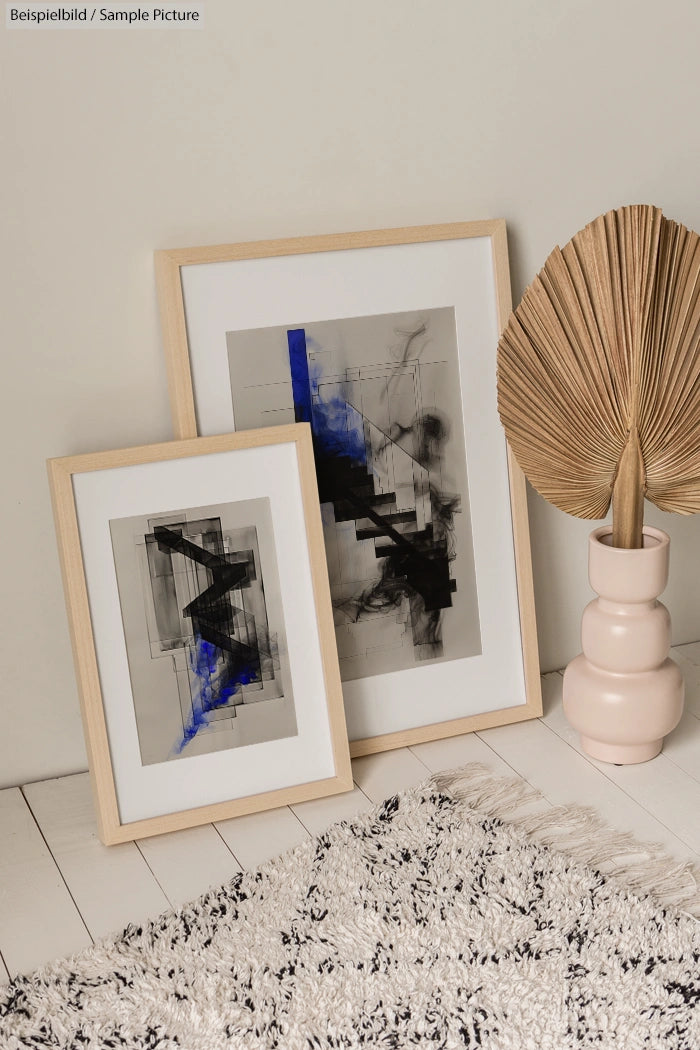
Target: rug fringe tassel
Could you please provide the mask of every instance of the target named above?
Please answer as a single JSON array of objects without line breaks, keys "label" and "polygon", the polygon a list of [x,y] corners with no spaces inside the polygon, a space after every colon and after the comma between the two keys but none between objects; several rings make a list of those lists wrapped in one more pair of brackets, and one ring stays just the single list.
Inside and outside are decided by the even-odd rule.
[{"label": "rug fringe tassel", "polygon": [[641,843],[630,833],[616,831],[604,822],[594,809],[579,805],[550,806],[540,792],[524,781],[496,776],[485,766],[475,763],[459,769],[434,775],[431,782],[437,789],[458,799],[479,813],[507,822],[537,844],[565,853],[577,862],[598,870],[619,888],[641,896],[650,896],[663,907],[672,907],[700,920],[700,872],[692,863],[675,861],[660,844]]}]

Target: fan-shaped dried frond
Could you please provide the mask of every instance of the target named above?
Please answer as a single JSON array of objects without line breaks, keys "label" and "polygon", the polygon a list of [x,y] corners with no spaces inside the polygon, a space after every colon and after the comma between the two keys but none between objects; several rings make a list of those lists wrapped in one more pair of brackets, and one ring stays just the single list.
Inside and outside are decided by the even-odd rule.
[{"label": "fan-shaped dried frond", "polygon": [[[700,512],[700,238],[651,206],[627,206],[599,217],[574,236],[563,250],[555,249],[511,316],[498,346],[498,408],[512,449],[526,476],[545,498],[567,512],[583,518],[603,518],[613,497],[613,517],[626,518],[614,542],[631,547],[641,544],[641,506],[644,495],[662,509],[687,513]],[[630,529],[640,541],[630,541]]]}]

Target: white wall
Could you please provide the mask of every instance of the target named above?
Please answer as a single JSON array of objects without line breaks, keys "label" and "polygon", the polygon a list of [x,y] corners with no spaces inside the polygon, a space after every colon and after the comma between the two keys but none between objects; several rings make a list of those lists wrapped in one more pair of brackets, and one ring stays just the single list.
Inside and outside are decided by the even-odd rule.
[{"label": "white wall", "polygon": [[[172,436],[152,268],[153,248],[502,216],[508,223],[514,297],[516,302],[550,250],[599,213],[630,202],[657,203],[668,216],[700,230],[700,77],[697,59],[700,6],[693,0],[375,0],[204,0],[205,22],[201,30],[0,30],[2,94],[2,422],[4,447],[0,723],[0,786],[83,769],[86,764],[44,464],[47,457],[167,439]],[[566,517],[532,494],[531,514],[542,664],[559,667],[577,651],[580,611],[590,596],[586,580],[586,537],[592,525]],[[665,597],[674,618],[675,641],[700,638],[700,522],[649,512],[648,519],[673,535],[672,580]]]}]

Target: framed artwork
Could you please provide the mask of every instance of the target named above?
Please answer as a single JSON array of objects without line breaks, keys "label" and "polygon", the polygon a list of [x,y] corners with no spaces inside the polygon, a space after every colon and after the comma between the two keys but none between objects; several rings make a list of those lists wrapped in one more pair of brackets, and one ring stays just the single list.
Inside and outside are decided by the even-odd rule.
[{"label": "framed artwork", "polygon": [[542,713],[524,479],[507,448],[496,404],[496,346],[511,307],[505,225],[498,220],[156,252],[156,272],[175,429],[181,437],[305,421],[311,425],[340,669],[352,756],[533,717]]},{"label": "framed artwork", "polygon": [[352,781],[309,425],[296,425],[50,460],[48,464],[67,605],[100,837],[110,844],[351,789]]}]

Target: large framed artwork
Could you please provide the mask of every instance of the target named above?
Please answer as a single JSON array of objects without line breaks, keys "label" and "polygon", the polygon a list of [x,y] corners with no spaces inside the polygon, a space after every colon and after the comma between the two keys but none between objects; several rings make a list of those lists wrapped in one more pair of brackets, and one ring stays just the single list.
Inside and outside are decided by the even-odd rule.
[{"label": "large framed artwork", "polygon": [[352,781],[309,425],[294,425],[51,460],[48,464],[71,632],[100,837],[109,844],[351,789]]},{"label": "large framed artwork", "polygon": [[505,225],[499,220],[156,252],[156,271],[175,429],[181,437],[305,421],[311,425],[336,636],[351,752],[358,755],[532,717],[542,713],[524,479],[508,451],[497,414],[495,365],[498,337],[511,309]]}]

